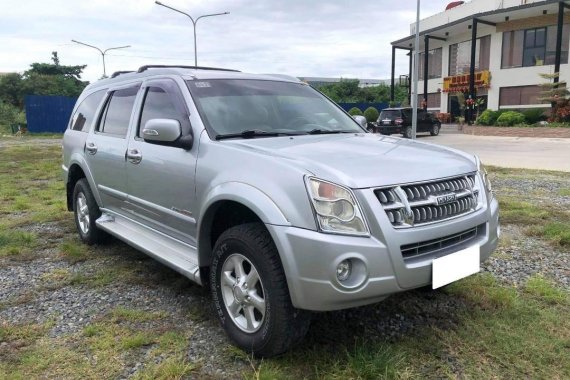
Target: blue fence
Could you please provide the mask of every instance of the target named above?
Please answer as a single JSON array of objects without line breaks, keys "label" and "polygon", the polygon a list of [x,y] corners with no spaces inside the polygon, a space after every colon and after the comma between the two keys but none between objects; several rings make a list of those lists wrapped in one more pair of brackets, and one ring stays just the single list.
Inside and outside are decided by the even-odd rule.
[{"label": "blue fence", "polygon": [[389,107],[389,103],[384,102],[380,103],[368,103],[361,102],[357,103],[338,103],[341,107],[347,111],[354,107],[355,107],[359,108],[363,113],[368,107],[375,107],[379,112],[384,109]]},{"label": "blue fence", "polygon": [[63,133],[67,126],[74,106],[77,98],[61,96],[45,96],[29,95],[25,97],[25,107],[28,131],[36,133],[41,132]]}]

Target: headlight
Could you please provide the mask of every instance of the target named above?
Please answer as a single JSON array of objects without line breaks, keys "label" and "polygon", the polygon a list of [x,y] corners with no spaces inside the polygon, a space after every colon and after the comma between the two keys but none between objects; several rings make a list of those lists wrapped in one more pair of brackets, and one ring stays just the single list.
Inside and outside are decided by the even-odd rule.
[{"label": "headlight", "polygon": [[478,170],[485,188],[489,201],[493,198],[492,187],[490,179],[488,173],[478,157],[477,158],[478,166]]},{"label": "headlight", "polygon": [[307,178],[306,182],[307,188],[313,207],[320,230],[324,232],[354,235],[369,235],[369,231],[355,198],[351,190],[347,188],[328,182],[314,178]]}]

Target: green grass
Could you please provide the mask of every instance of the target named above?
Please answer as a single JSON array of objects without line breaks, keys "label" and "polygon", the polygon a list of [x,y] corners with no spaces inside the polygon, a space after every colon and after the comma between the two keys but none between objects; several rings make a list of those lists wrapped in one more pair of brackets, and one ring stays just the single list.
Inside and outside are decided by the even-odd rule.
[{"label": "green grass", "polygon": [[450,297],[462,299],[467,304],[465,308],[458,310],[456,322],[450,327],[444,328],[427,323],[418,325],[416,331],[392,342],[365,340],[348,347],[304,344],[301,348],[275,359],[253,360],[243,353],[230,351],[235,355],[252,363],[252,370],[246,373],[246,378],[261,379],[291,379],[306,378],[329,379],[395,379],[420,378],[568,378],[570,374],[570,361],[566,360],[570,343],[569,294],[541,277],[532,277],[522,289],[500,285],[490,274],[478,274],[444,288],[443,292]]},{"label": "green grass", "polygon": [[19,255],[24,252],[30,251],[36,244],[37,239],[35,234],[29,232],[17,230],[13,230],[0,227],[0,257]]},{"label": "green grass", "polygon": [[63,256],[69,261],[73,263],[84,261],[89,258],[89,248],[77,238],[71,240],[66,240],[62,242],[60,246],[60,250]]}]

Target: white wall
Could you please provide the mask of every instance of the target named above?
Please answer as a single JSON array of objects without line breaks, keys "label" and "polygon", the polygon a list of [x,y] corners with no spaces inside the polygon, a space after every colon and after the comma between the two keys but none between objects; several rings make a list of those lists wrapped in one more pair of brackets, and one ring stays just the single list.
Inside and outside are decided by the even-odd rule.
[{"label": "white wall", "polygon": [[[546,81],[538,75],[542,73],[554,73],[554,65],[548,65],[519,68],[501,69],[502,39],[502,33],[495,32],[495,27],[480,24],[478,28],[478,36],[481,37],[491,34],[491,51],[490,58],[491,86],[488,91],[488,95],[487,108],[495,110],[499,109],[499,103],[500,87],[505,87],[531,85],[538,85]],[[443,78],[449,75],[449,45],[469,40],[471,39],[471,35],[468,30],[466,33],[450,37],[445,41],[430,40],[430,49],[434,48],[442,47],[442,73],[441,78],[432,79],[428,80],[428,93],[434,93],[439,89],[443,89]],[[560,76],[560,80],[570,83],[570,64],[561,64]],[[441,92],[441,112],[448,112],[448,94]],[[423,81],[419,81],[418,86],[418,93],[423,94]],[[539,105],[529,105],[525,106],[514,106],[511,108],[520,108],[535,107]]]},{"label": "white wall", "polygon": [[[459,20],[474,14],[500,9],[518,6],[542,1],[544,0],[474,0],[446,11],[443,8],[441,13],[420,20],[420,31],[431,29],[445,24]],[[415,23],[410,24],[410,35],[415,34]]]}]

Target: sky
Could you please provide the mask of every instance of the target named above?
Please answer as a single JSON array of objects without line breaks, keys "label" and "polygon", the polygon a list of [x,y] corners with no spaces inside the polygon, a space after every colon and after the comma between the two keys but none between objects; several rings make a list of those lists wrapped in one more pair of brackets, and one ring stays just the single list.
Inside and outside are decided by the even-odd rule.
[{"label": "sky", "polygon": [[[390,78],[391,50],[390,42],[408,36],[410,32],[410,23],[415,22],[416,0],[367,0],[351,1],[327,0],[161,0],[166,4],[184,11],[195,18],[200,15],[228,11],[229,15],[201,19],[197,24],[198,64],[204,66],[225,67],[253,73],[276,73],[297,76],[340,77],[348,78],[383,79]],[[127,49],[109,51],[106,56],[107,74],[120,70],[133,70],[145,64],[194,64],[193,28],[190,18],[156,4],[150,0],[0,0],[0,72],[24,72],[32,62],[50,62],[51,51],[57,51],[62,65],[87,65],[82,78],[93,82],[103,75],[102,57],[96,50],[73,43],[72,38],[105,49],[110,47],[132,45]],[[450,0],[421,0],[421,18],[441,12]],[[396,62],[396,76],[408,73],[408,61],[404,51],[399,51]]]}]

